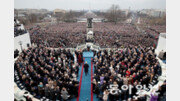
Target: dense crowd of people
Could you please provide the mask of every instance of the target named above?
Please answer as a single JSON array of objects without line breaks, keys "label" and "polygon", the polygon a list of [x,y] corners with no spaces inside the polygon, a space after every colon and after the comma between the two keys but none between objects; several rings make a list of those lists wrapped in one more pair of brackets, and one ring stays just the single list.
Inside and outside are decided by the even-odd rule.
[{"label": "dense crowd of people", "polygon": [[[116,24],[108,22],[104,23],[105,22],[99,22],[97,23],[93,23],[94,39],[94,43],[100,46],[101,47],[111,48],[120,47],[124,46],[123,47],[131,45],[135,46],[140,45],[148,47],[152,46],[157,43],[158,39],[157,41],[158,36],[157,32],[153,31],[149,29],[145,29],[147,34],[143,34],[139,32],[135,26],[135,25],[130,24],[118,23]],[[50,25],[39,26],[35,26],[31,25],[26,27],[30,33],[32,43],[40,44],[44,44],[50,47],[58,48],[59,47],[71,47],[75,48],[78,45],[82,44],[86,42],[86,23],[82,22],[77,22],[75,23],[62,23]],[[157,28],[161,29],[161,25]]]},{"label": "dense crowd of people", "polygon": [[[19,80],[25,88],[28,91],[34,96],[38,98],[40,98],[45,97],[52,100],[62,100],[62,99],[66,100],[78,96],[78,88],[79,82],[77,79],[78,74],[79,70],[79,66],[78,63],[74,62],[74,57],[72,53],[68,50],[64,50],[58,49],[57,50],[46,47],[39,45],[41,46],[35,47],[31,47],[27,50],[23,50],[21,54],[19,56],[14,65],[14,71],[18,74],[14,76],[18,76]],[[79,55],[79,52],[75,53]],[[75,59],[78,61],[80,60]]]},{"label": "dense crowd of people", "polygon": [[[160,26],[157,28],[153,26],[145,30],[145,34],[140,33],[135,26],[131,24],[119,23],[115,24],[108,22],[105,23],[99,22],[97,23],[93,23],[94,39],[95,44],[105,48],[119,48],[119,50],[109,50],[111,51],[104,50],[95,52],[93,61],[94,65],[93,88],[93,93],[95,93],[100,100],[107,101],[127,100],[129,98],[133,99],[133,98],[138,96],[138,89],[134,86],[141,85],[145,85],[149,91],[150,87],[149,84],[154,85],[158,82],[157,78],[161,73],[161,67],[154,53],[155,49],[153,46],[157,41],[157,30],[162,30],[160,29],[165,28]],[[77,79],[79,71],[79,68],[83,62],[83,56],[81,51],[75,51],[75,54],[73,54],[68,50],[62,49],[61,47],[75,48],[78,45],[82,44],[86,42],[86,23],[80,22],[82,23],[63,23],[43,25],[34,25],[26,26],[30,35],[31,39],[31,43],[37,44],[37,47],[30,47],[26,50],[24,50],[20,54],[18,50],[14,51],[14,57],[18,57],[14,64],[15,76],[18,76],[19,80],[15,80],[16,82],[19,81],[25,88],[28,91],[34,96],[40,99],[44,97],[51,100],[67,100],[78,96],[78,92],[79,82]],[[151,94],[151,98],[157,99],[161,99],[163,96],[165,91],[166,83],[164,83],[157,92],[159,92],[159,96]],[[14,32],[14,36],[20,35],[27,31],[25,30],[18,29],[20,25],[15,23]],[[124,85],[133,85],[132,94],[128,94],[128,90],[123,90],[122,87]],[[146,100],[146,95],[139,97],[137,101],[142,101]],[[87,71],[88,72],[86,68],[85,71],[87,75]],[[115,88],[111,87],[115,85]]]},{"label": "dense crowd of people", "polygon": [[[93,61],[94,65],[93,88],[93,92],[98,95],[96,97],[104,101],[115,101],[120,99],[122,100],[126,100],[129,98],[133,99],[138,96],[138,89],[134,86],[141,85],[145,86],[149,89],[144,89],[148,91],[150,88],[149,84],[154,85],[158,82],[157,78],[161,73],[161,67],[154,53],[154,48],[152,47],[146,48],[142,46],[138,46],[134,47],[126,47],[122,49],[116,50],[109,50],[111,51],[104,50],[93,53],[95,53]],[[56,49],[45,47],[42,44],[37,47],[31,47],[27,50],[23,50],[15,62],[14,67],[15,72],[17,72],[20,81],[27,91],[28,91],[34,96],[38,98],[45,97],[52,100],[65,100],[73,98],[78,96],[78,91],[79,83],[77,80],[79,70],[79,66],[83,63],[82,55],[82,51],[75,51],[74,57],[70,50],[65,50],[60,48]],[[150,94],[152,99],[163,99],[166,89],[166,82],[158,89],[157,93]],[[124,85],[131,85],[133,86],[131,95],[127,92],[130,90],[123,90],[122,87]],[[138,97],[138,101],[144,101],[147,99],[147,95]],[[116,86],[116,89],[110,87],[112,86]]]},{"label": "dense crowd of people", "polygon": [[33,43],[40,44],[45,44],[47,46],[55,48],[62,47],[68,47],[75,48],[77,45],[85,43],[86,35],[86,23],[61,23],[53,25],[37,26],[27,26],[28,31],[29,30],[31,38],[31,42]]},{"label": "dense crowd of people", "polygon": [[130,24],[116,23],[118,24],[110,23],[94,23],[94,31],[95,43],[101,46],[102,47],[114,48],[123,46],[123,47],[131,45],[135,46],[140,45],[148,47],[153,46],[154,40],[154,39],[145,34],[141,34],[136,28],[134,25]]},{"label": "dense crowd of people", "polygon": [[144,29],[146,34],[147,34],[152,37],[157,39],[159,34],[161,33],[165,33],[166,31],[166,26],[155,25],[153,26],[149,26],[148,28]]},{"label": "dense crowd of people", "polygon": [[154,26],[150,26],[150,28],[156,30],[158,32],[165,33],[166,31],[166,25],[152,25]]},{"label": "dense crowd of people", "polygon": [[[148,89],[150,83],[153,85],[157,83],[157,77],[162,74],[161,73],[161,67],[158,61],[155,57],[154,52],[154,48],[145,48],[141,46],[137,46],[132,48],[130,47],[119,50],[109,52],[105,50],[103,51],[99,51],[95,56],[94,62],[94,66],[95,70],[94,69],[93,92],[98,95],[96,96],[99,98],[105,100],[103,101],[107,101],[108,99],[112,101],[116,101],[120,99],[122,100],[126,100],[127,101],[128,98],[133,98],[134,96],[138,96],[137,93],[136,85],[145,85]],[[132,94],[128,94],[128,90],[123,90],[121,87],[124,85],[131,85],[133,86],[132,90]],[[121,93],[117,92],[116,94],[112,94],[111,90],[110,85],[117,86],[117,90],[121,90]],[[154,82],[154,83],[151,82],[155,81]]]}]

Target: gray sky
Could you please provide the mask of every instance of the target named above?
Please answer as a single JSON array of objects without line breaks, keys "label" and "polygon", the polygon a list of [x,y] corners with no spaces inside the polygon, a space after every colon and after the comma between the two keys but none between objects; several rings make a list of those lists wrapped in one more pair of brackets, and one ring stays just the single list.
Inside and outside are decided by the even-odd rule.
[{"label": "gray sky", "polygon": [[166,0],[14,0],[14,7],[17,8],[39,8],[37,9],[44,8],[49,10],[53,10],[57,8],[61,9],[70,10],[70,9],[75,10],[81,10],[85,9],[88,10],[89,8],[98,10],[102,10],[107,9],[113,4],[117,4],[119,5],[121,9],[126,9],[130,7],[134,10],[143,9],[152,9],[150,8],[159,9],[165,9],[166,7]]}]

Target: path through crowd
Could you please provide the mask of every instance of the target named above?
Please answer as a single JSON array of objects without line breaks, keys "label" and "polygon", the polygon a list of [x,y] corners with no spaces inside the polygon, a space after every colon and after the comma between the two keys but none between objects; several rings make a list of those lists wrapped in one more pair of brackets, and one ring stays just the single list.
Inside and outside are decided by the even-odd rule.
[{"label": "path through crowd", "polygon": [[89,57],[85,57],[85,58],[84,62],[88,62],[87,63],[89,66],[88,70],[88,74],[86,76],[84,71],[83,69],[83,74],[81,78],[79,78],[83,80],[80,82],[81,84],[79,95],[79,100],[77,98],[77,101],[87,101],[87,100],[90,101],[91,97],[91,58]]},{"label": "path through crowd", "polygon": [[93,95],[92,95],[93,93],[91,91],[91,85],[92,87],[91,82],[93,74],[93,68],[92,64],[93,52],[83,52],[84,63],[88,62],[87,63],[89,66],[88,70],[88,74],[86,76],[84,70],[84,66],[83,64],[80,70],[81,74],[79,76],[79,83],[80,87],[79,88],[78,95],[79,95],[76,101],[93,101]]},{"label": "path through crowd", "polygon": [[[93,79],[93,72],[94,72],[92,60],[93,58],[93,54],[94,56],[93,52],[83,52],[84,63],[83,63],[79,70],[79,74],[77,75],[79,75],[77,79],[79,80],[79,86],[78,95],[79,95],[76,99],[72,99],[72,101],[93,101],[93,99],[94,99],[93,96],[92,87],[91,83]],[[86,64],[86,61],[89,66],[88,70],[88,74],[86,75],[85,76],[84,68],[84,64],[85,62]],[[94,101],[98,101],[96,100],[94,100]]]},{"label": "path through crowd", "polygon": [[[83,52],[83,55],[84,61],[80,68],[79,69],[78,77],[77,79],[79,82],[79,86],[78,95],[80,95],[76,98],[71,99],[71,101],[99,101],[96,94],[93,93],[92,88],[93,87],[92,84],[94,72],[94,66],[92,60],[94,56],[94,53],[92,52]],[[84,69],[84,64],[86,61],[89,66],[88,73],[87,77],[85,74]]]}]

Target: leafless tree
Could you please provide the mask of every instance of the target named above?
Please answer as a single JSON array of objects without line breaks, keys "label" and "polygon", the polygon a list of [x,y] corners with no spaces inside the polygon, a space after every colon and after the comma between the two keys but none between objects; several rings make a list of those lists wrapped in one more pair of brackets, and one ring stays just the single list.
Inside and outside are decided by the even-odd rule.
[{"label": "leafless tree", "polygon": [[32,23],[36,23],[38,20],[38,19],[37,15],[33,14],[30,14],[28,17],[28,18],[31,24]]},{"label": "leafless tree", "polygon": [[77,18],[84,14],[84,12],[82,11],[77,11],[70,10],[70,11],[65,12],[67,13],[61,13],[55,16],[56,17],[58,21],[72,22],[76,21]]},{"label": "leafless tree", "polygon": [[109,8],[111,9],[108,9],[106,16],[106,18],[109,20],[107,21],[114,22],[116,24],[121,16],[122,15],[121,12],[119,5],[114,5],[114,4]]}]

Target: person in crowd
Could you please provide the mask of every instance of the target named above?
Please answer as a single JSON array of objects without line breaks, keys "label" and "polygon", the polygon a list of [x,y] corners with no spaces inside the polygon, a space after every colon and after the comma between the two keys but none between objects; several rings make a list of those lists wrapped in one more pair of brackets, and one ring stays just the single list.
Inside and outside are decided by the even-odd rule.
[{"label": "person in crowd", "polygon": [[151,93],[150,101],[158,101],[158,93],[156,93],[153,89]]},{"label": "person in crowd", "polygon": [[27,96],[25,97],[26,101],[33,101],[31,97]]},{"label": "person in crowd", "polygon": [[86,77],[87,75],[89,70],[87,69],[89,69],[89,65],[87,64],[87,60],[84,65],[84,70]]},{"label": "person in crowd", "polygon": [[14,52],[14,58],[16,58],[19,54],[19,52],[17,48]]},{"label": "person in crowd", "polygon": [[103,101],[108,101],[108,97],[109,93],[108,90],[105,90],[103,93]]},{"label": "person in crowd", "polygon": [[81,51],[80,51],[77,56],[78,56],[78,63],[80,66],[83,62],[83,56]]},{"label": "person in crowd", "polygon": [[158,88],[157,93],[159,93],[158,100],[158,101],[164,98],[167,98],[165,97],[166,89],[166,81],[164,81],[164,82],[160,87],[159,85],[159,90]]},{"label": "person in crowd", "polygon": [[67,88],[63,88],[62,87],[61,94],[62,99],[66,101],[69,97],[68,93],[66,89]]},{"label": "person in crowd", "polygon": [[47,84],[46,83],[45,90],[45,97],[49,97],[50,96],[49,93],[50,93],[49,89],[49,85]]},{"label": "person in crowd", "polygon": [[102,85],[104,81],[104,75],[103,73],[100,77],[100,84]]},{"label": "person in crowd", "polygon": [[[26,50],[25,51],[24,49],[15,62],[14,66],[14,70],[17,71],[18,76],[20,81],[27,91],[28,91],[34,96],[38,98],[46,97],[47,98],[53,100],[60,100],[62,99],[60,95],[63,87],[67,89],[63,92],[71,92],[73,93],[68,93],[71,98],[77,96],[78,91],[79,81],[77,81],[77,78],[79,66],[74,64],[73,65],[74,58],[72,58],[73,54],[68,51],[70,50],[59,49],[61,48],[57,49],[48,48],[42,45],[39,45],[39,47],[30,47]],[[63,93],[63,97],[65,93]]]},{"label": "person in crowd", "polygon": [[[98,52],[95,54],[95,58],[93,59],[95,71],[94,69],[93,86],[94,86],[93,91],[94,93],[99,95],[99,94],[104,92],[105,87],[111,90],[110,85],[118,86],[118,90],[121,90],[121,94],[117,94],[115,97],[110,91],[109,95],[110,99],[114,99],[119,100],[117,99],[126,100],[129,98],[133,99],[133,96],[137,96],[136,94],[138,90],[137,90],[135,86],[138,85],[145,85],[148,89],[148,84],[152,82],[153,80],[157,81],[158,80],[154,77],[162,74],[158,73],[161,69],[160,65],[158,61],[155,57],[155,55],[152,51],[153,49],[152,47],[148,48],[138,45],[140,46],[133,47],[135,46],[129,47],[131,46],[121,49],[107,52],[106,50],[102,50]],[[134,88],[131,94],[128,93],[129,90],[126,90],[122,89],[123,84],[127,86],[131,84]]]},{"label": "person in crowd", "polygon": [[42,82],[40,82],[38,86],[38,89],[39,95],[45,95],[43,94],[44,92],[44,88]]}]

